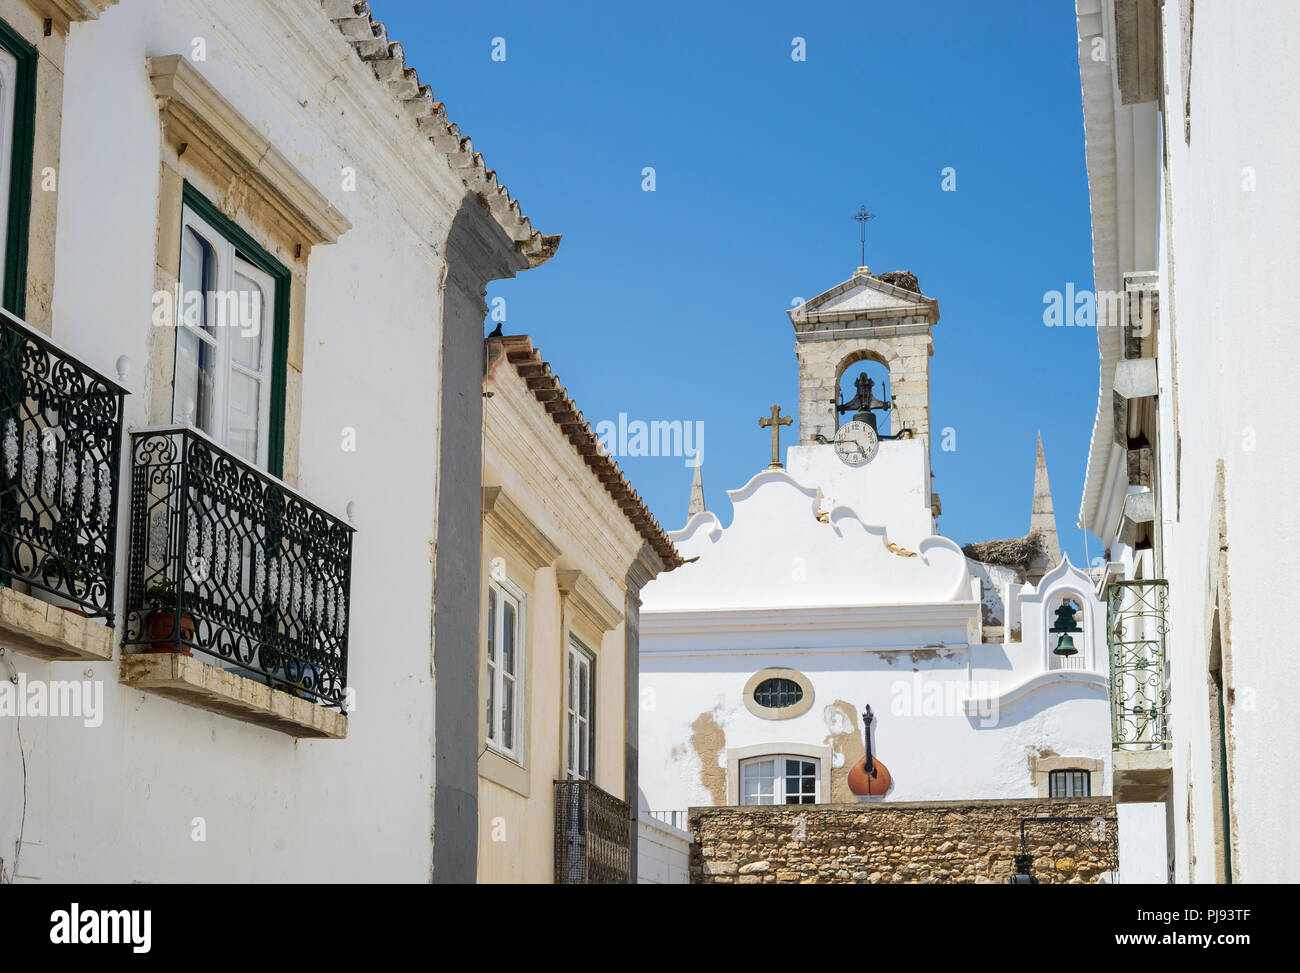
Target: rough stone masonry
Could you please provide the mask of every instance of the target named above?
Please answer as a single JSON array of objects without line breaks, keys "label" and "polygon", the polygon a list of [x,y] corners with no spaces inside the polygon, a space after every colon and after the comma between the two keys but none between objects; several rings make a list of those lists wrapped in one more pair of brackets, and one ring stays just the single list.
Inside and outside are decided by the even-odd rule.
[{"label": "rough stone masonry", "polygon": [[[696,839],[691,849],[691,884],[790,884],[1005,883],[1014,871],[1014,856],[1021,853],[1021,823],[1025,818],[1025,853],[1033,855],[1033,875],[1040,884],[1090,884],[1118,870],[1118,836],[1114,805],[1110,799],[1027,799],[939,802],[707,807],[689,809],[688,828]],[[1049,818],[1084,818],[1080,821],[1053,821]]]}]

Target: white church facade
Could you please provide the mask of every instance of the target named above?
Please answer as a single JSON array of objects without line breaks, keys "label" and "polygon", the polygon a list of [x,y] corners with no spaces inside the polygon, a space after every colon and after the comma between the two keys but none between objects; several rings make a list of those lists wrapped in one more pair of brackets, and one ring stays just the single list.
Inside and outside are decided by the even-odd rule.
[{"label": "white church facade", "polygon": [[[1108,795],[1110,743],[1104,613],[1091,578],[1059,554],[1041,444],[1031,533],[1025,538],[963,548],[936,533],[938,498],[931,492],[928,377],[937,302],[923,296],[911,274],[874,275],[860,267],[851,279],[791,311],[800,366],[800,442],[771,464],[729,495],[734,511],[729,525],[703,506],[698,480],[687,525],[670,536],[686,564],[648,584],[642,595],[640,779],[642,812],[663,815],[693,806],[1100,796]],[[878,401],[861,378],[853,402],[839,403],[841,377],[863,360],[888,367],[892,394]],[[864,764],[868,743],[879,774],[865,787],[854,786],[853,767]],[[892,411],[892,435],[877,432],[875,411]],[[868,705],[875,718],[868,732],[863,719]]]}]

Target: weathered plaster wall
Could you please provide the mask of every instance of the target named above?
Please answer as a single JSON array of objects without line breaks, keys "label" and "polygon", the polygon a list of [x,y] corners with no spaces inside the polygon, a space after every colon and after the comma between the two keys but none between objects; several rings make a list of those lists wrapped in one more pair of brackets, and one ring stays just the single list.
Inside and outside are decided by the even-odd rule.
[{"label": "weathered plaster wall", "polygon": [[690,875],[692,884],[797,884],[1004,883],[1014,871],[1014,856],[1021,852],[1021,820],[1047,816],[1088,818],[1083,822],[1030,822],[1026,829],[1025,852],[1034,856],[1033,873],[1040,884],[1113,882],[1117,864],[1118,829],[1113,804],[1107,799],[1084,800],[1015,800],[893,804],[785,805],[763,807],[691,808],[688,821],[697,842],[692,846]]},{"label": "weathered plaster wall", "polygon": [[[428,881],[434,867],[434,689],[432,669],[435,463],[454,449],[453,480],[441,485],[448,513],[478,524],[477,403],[481,358],[459,356],[441,339],[444,320],[464,333],[477,326],[474,288],[463,305],[445,308],[440,283],[464,187],[311,0],[272,4],[263,0],[170,0],[117,4],[95,22],[74,25],[66,47],[53,336],[92,367],[112,376],[118,355],[132,359],[125,423],[146,426],[155,376],[147,373],[159,226],[160,117],[145,65],[147,55],[190,52],[197,36],[208,46],[198,69],[353,225],[336,244],[313,248],[306,276],[298,484],[311,499],[340,516],[352,499],[359,505],[352,571],[349,677],[357,698],[344,741],[305,741],[122,687],[117,664],[17,662],[30,678],[92,678],[104,683],[105,720],[95,729],[67,719],[23,720],[28,764],[28,806],[20,878],[59,881]],[[19,829],[21,781],[13,728],[0,736],[0,845],[7,860]],[[444,357],[471,372],[473,388],[449,445],[439,439]],[[459,835],[446,834],[460,806],[438,816],[439,841],[455,877],[474,877],[473,808]],[[473,598],[464,618],[439,617],[439,643],[477,644]],[[469,544],[471,565],[452,565],[477,586],[476,528],[470,538],[444,537],[445,544]],[[477,710],[471,698],[465,707],[471,765]],[[343,190],[342,167],[357,169],[357,191]],[[118,548],[124,558],[128,523],[121,515]],[[206,841],[191,838],[198,817],[206,824]],[[451,703],[438,714],[445,728],[457,710]],[[356,451],[343,447],[349,429],[356,433]]]},{"label": "weathered plaster wall", "polygon": [[[650,810],[669,811],[696,805],[734,803],[728,796],[728,753],[738,748],[761,747],[778,754],[791,745],[823,748],[830,762],[831,792],[821,800],[847,801],[846,773],[864,752],[860,708],[870,702],[876,717],[873,736],[876,756],[889,768],[895,782],[888,799],[903,801],[1033,797],[1037,792],[1030,759],[1048,753],[1109,761],[1109,704],[1096,676],[1088,683],[1071,681],[1031,683],[1009,699],[1001,694],[1023,684],[1012,672],[987,669],[989,680],[970,683],[966,650],[920,652],[816,651],[791,640],[787,650],[754,655],[721,647],[687,656],[658,651],[660,640],[650,634],[642,661],[641,787]],[[754,672],[771,665],[786,665],[805,674],[804,691],[816,696],[810,710],[792,719],[774,720],[758,717],[743,704],[743,689]],[[983,660],[986,666],[1012,664],[1000,646],[984,646],[1000,656]],[[1026,652],[1026,665],[1038,666],[1040,654]],[[773,628],[769,640],[780,645],[786,638]],[[964,709],[974,693],[978,708]]]}]

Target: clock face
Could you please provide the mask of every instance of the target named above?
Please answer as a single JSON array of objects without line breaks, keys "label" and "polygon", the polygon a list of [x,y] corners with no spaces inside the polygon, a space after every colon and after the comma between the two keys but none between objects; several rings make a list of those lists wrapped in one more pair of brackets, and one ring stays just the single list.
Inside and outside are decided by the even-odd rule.
[{"label": "clock face", "polygon": [[835,437],[834,445],[837,455],[850,466],[862,466],[873,458],[879,446],[879,441],[876,431],[867,423],[855,420],[847,423],[839,428]]}]

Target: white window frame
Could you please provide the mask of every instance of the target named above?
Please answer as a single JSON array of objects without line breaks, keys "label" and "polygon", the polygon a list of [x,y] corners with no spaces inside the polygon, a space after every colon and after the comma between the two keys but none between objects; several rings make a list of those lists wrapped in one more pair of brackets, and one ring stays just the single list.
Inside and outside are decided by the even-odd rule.
[{"label": "white window frame", "polygon": [[[1091,797],[1091,781],[1092,775],[1090,771],[1082,767],[1057,768],[1048,772],[1048,797],[1069,798],[1078,798]],[[1086,793],[1068,793],[1074,789],[1074,775],[1081,775],[1083,782],[1083,788]],[[1057,794],[1052,793],[1054,779],[1061,779],[1065,781],[1064,789],[1065,793]],[[1067,775],[1061,778],[1057,775]]]},{"label": "white window frame", "polygon": [[[743,806],[760,806],[762,802],[749,802],[745,795],[746,768],[769,762],[772,762],[773,774],[771,778],[773,804],[777,804],[776,796],[780,795],[783,799],[778,803],[785,805],[792,803],[822,803],[821,758],[815,756],[784,753],[773,753],[753,756],[740,760],[738,764],[736,781],[738,803]],[[786,761],[797,761],[801,764],[810,763],[813,768],[811,776],[814,782],[812,801],[786,802],[786,781],[792,778],[787,773]],[[793,778],[804,781],[808,776],[801,773]]]},{"label": "white window frame", "polygon": [[18,76],[18,60],[10,51],[0,47],[0,273],[7,267],[7,231],[10,199],[9,198],[15,148],[14,131],[16,116],[16,99]]},{"label": "white window frame", "polygon": [[[593,780],[596,718],[595,705],[596,698],[595,685],[596,661],[595,654],[575,635],[570,633],[568,640],[565,687],[565,766],[568,779]],[[582,713],[581,677],[584,672],[586,676],[586,712]]]},{"label": "white window frame", "polygon": [[[487,604],[489,616],[486,627],[485,652],[485,687],[483,717],[487,747],[506,758],[522,765],[524,716],[526,705],[525,689],[526,655],[525,599],[522,590],[505,578],[489,579]],[[507,604],[514,608],[514,671],[508,675],[503,669],[504,651],[505,613]],[[506,728],[502,703],[508,683],[513,692],[513,703],[509,728],[512,745],[505,745]]]},{"label": "white window frame", "polygon": [[[192,232],[207,246],[213,256],[212,279],[202,283],[204,315],[215,304],[207,298],[210,292],[234,293],[236,273],[245,276],[262,289],[258,339],[260,369],[248,367],[235,359],[233,338],[239,333],[238,323],[223,325],[219,321],[213,333],[192,325],[187,312],[191,307],[189,296],[195,282],[181,280],[179,286],[179,304],[176,310],[177,343],[176,354],[178,366],[181,351],[180,338],[182,331],[210,349],[215,357],[211,408],[213,416],[204,432],[221,445],[230,448],[230,390],[233,375],[242,375],[259,381],[256,455],[240,457],[264,470],[268,464],[271,387],[273,383],[273,339],[277,281],[239,252],[236,245],[186,205],[182,212],[181,245],[181,278],[184,274],[184,253]],[[178,369],[173,379],[173,421],[182,421],[183,413]],[[199,426],[198,405],[196,396],[194,423]]]}]

